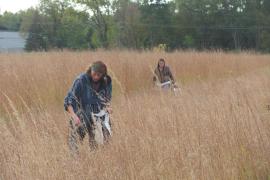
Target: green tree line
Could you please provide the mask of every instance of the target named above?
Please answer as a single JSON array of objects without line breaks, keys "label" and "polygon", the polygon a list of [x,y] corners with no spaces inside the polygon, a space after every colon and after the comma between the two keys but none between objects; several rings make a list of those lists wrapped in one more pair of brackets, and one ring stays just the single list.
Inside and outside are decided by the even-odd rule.
[{"label": "green tree line", "polygon": [[270,52],[270,0],[165,0],[75,0],[40,0],[39,7],[14,14],[7,12],[0,16],[0,29],[19,30],[27,39],[26,50],[31,51],[42,51],[52,49],[62,49],[66,48],[73,49],[119,48],[138,49],[151,49],[162,44],[167,50],[182,49],[190,48],[199,50],[212,49],[237,50],[253,50]]}]

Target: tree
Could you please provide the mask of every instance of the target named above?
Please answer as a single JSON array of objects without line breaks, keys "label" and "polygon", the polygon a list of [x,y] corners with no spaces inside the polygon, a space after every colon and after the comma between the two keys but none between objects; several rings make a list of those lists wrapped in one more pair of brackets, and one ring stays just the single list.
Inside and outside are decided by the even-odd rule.
[{"label": "tree", "polygon": [[73,49],[82,49],[93,48],[94,46],[91,41],[93,30],[90,26],[89,22],[89,15],[84,12],[80,12],[75,10],[68,1],[62,0],[53,1],[49,0],[41,0],[40,4],[37,10],[29,10],[24,14],[21,29],[22,32],[29,32],[24,34],[28,35],[26,48],[28,51],[33,50],[37,50],[60,49],[66,48]]},{"label": "tree", "polygon": [[31,27],[33,24],[34,18],[36,14],[37,16],[38,10],[33,8],[30,8],[24,11],[21,11],[21,23],[20,28],[19,30],[21,34],[25,37],[27,37]]},{"label": "tree", "polygon": [[61,21],[64,15],[65,11],[70,5],[68,1],[66,0],[40,0],[39,9],[41,13],[42,14],[47,17],[48,21],[47,37],[49,41],[51,47],[56,48],[60,48],[60,49],[64,48],[63,39],[60,38],[59,32],[61,29]]},{"label": "tree", "polygon": [[83,12],[78,12],[73,9],[73,8],[70,8],[66,9],[61,20],[61,27],[58,31],[59,36],[62,41],[62,45],[69,48],[74,49],[80,49],[95,48],[91,41],[93,31],[89,25],[89,19],[88,14],[87,14]]},{"label": "tree", "polygon": [[116,12],[115,10],[114,19],[115,23],[117,26],[117,47],[133,48],[137,49],[145,47],[143,45],[143,41],[145,34],[144,28],[141,23],[141,13],[139,4],[129,1],[124,0],[120,0],[115,6]]},{"label": "tree", "polygon": [[92,19],[95,25],[96,30],[97,28],[97,33],[99,38],[102,45],[102,47],[107,48],[109,47],[109,29],[110,17],[109,17],[112,13],[112,8],[113,0],[73,0],[74,3],[77,3],[85,7],[86,7],[86,9],[90,10],[92,14],[93,14]]},{"label": "tree", "polygon": [[26,40],[25,50],[28,51],[43,51],[43,50],[47,51],[49,46],[47,37],[46,36],[45,28],[43,22],[47,22],[43,19],[46,19],[37,11],[35,11],[33,15],[33,19],[28,32],[28,36]]},{"label": "tree", "polygon": [[173,38],[173,29],[172,18],[174,15],[174,9],[171,3],[163,3],[163,1],[156,1],[156,3],[146,3],[142,4],[140,8],[141,12],[141,19],[142,25],[147,33],[144,39],[144,47],[153,48],[154,46],[158,46],[160,44],[166,44],[170,47],[172,47]]},{"label": "tree", "polygon": [[13,31],[18,31],[20,27],[21,19],[21,18],[19,13],[13,13],[5,11],[3,15],[0,15],[0,29],[4,30]]},{"label": "tree", "polygon": [[[28,49],[39,50],[45,50],[53,48],[61,49],[66,48],[76,49],[99,48],[114,48],[114,47],[139,49],[156,47],[160,44],[165,44],[169,49],[186,48],[193,48],[201,50],[206,49],[223,49],[227,50],[244,49],[254,49],[262,51],[269,51],[270,43],[269,39],[270,35],[270,2],[267,0],[257,0],[253,1],[241,0],[172,0],[170,1],[162,0],[60,0],[41,0],[38,8],[18,13],[15,19],[12,14],[7,14],[0,16],[0,28],[5,28],[16,27],[16,22],[20,23],[20,29],[28,39]],[[7,24],[13,24],[8,27]],[[75,8],[79,5],[79,9]]]}]

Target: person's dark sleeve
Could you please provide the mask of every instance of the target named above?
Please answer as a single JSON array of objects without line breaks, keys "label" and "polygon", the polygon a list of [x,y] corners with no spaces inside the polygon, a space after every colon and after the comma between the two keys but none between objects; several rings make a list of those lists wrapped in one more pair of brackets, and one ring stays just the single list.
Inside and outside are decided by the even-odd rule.
[{"label": "person's dark sleeve", "polygon": [[170,79],[174,82],[175,81],[171,71],[169,67],[167,67],[168,72]]},{"label": "person's dark sleeve", "polygon": [[107,93],[106,97],[108,102],[110,102],[112,97],[112,82],[110,81],[107,86]]},{"label": "person's dark sleeve", "polygon": [[158,76],[156,68],[154,72],[153,81],[156,82],[157,80],[157,76]]},{"label": "person's dark sleeve", "polygon": [[67,95],[64,100],[64,107],[67,112],[67,110],[68,106],[72,106],[75,112],[78,108],[79,103],[80,105],[81,91],[81,81],[80,79],[76,79],[73,83],[72,87],[69,91]]}]

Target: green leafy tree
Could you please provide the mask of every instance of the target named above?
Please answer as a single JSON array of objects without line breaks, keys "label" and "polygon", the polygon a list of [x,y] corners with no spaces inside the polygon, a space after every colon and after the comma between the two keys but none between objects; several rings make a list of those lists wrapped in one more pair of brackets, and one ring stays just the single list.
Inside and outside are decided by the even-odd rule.
[{"label": "green leafy tree", "polygon": [[101,43],[102,47],[107,48],[109,47],[109,38],[110,24],[111,20],[110,16],[112,15],[112,8],[113,0],[73,0],[74,3],[77,3],[85,7],[86,9],[91,11],[92,15],[91,19],[92,19],[94,26],[95,24],[96,34],[98,35],[100,43]]},{"label": "green leafy tree", "polygon": [[138,49],[158,47],[161,44],[166,44],[166,49],[189,48],[193,48],[201,50],[206,49],[223,49],[227,50],[244,49],[255,49],[261,51],[269,51],[270,43],[269,39],[270,35],[270,1],[266,0],[257,0],[253,1],[241,0],[173,0],[169,1],[163,0],[54,0],[41,0],[38,8],[25,11],[14,14],[10,13],[6,13],[0,16],[0,29],[16,30],[19,26],[21,31],[27,38],[27,50],[46,50],[55,48],[60,49],[67,48],[76,49],[99,48],[133,48]]},{"label": "green leafy tree", "polygon": [[141,12],[141,18],[142,26],[146,32],[146,35],[144,39],[144,46],[150,48],[152,48],[159,45],[160,44],[168,44],[170,48],[171,47],[173,39],[173,29],[172,18],[174,15],[174,10],[172,4],[168,3],[164,3],[161,1],[157,1],[159,2],[151,3],[146,3],[142,4],[140,8]]},{"label": "green leafy tree", "polygon": [[114,15],[115,24],[117,25],[117,45],[118,47],[131,48],[140,49],[138,48],[143,48],[144,43],[143,45],[144,36],[146,36],[144,27],[140,20],[141,20],[141,17],[140,4],[129,1],[124,0],[120,0],[116,6],[116,11]]},{"label": "green leafy tree", "polygon": [[4,12],[4,14],[0,16],[0,29],[4,30],[13,31],[18,31],[20,27],[21,19],[20,14],[18,13]]},{"label": "green leafy tree", "polygon": [[33,15],[33,19],[28,32],[28,36],[26,40],[25,50],[28,51],[47,51],[49,46],[48,41],[46,34],[46,31],[44,31],[45,27],[43,23],[44,22],[46,22],[45,18],[37,11],[35,11]]},{"label": "green leafy tree", "polygon": [[94,48],[94,46],[91,41],[91,39],[93,31],[90,26],[89,23],[88,14],[82,12],[78,12],[76,11],[72,8],[67,8],[69,9],[66,9],[61,20],[61,27],[57,34],[59,34],[62,41],[63,46],[66,47],[73,49],[79,49]]}]

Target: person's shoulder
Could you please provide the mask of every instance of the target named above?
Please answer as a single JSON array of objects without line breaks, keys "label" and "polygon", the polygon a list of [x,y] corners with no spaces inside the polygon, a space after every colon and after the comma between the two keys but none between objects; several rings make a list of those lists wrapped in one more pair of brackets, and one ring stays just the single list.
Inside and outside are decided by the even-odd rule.
[{"label": "person's shoulder", "polygon": [[165,67],[166,70],[170,70],[170,68],[167,64]]},{"label": "person's shoulder", "polygon": [[88,76],[86,73],[82,73],[78,75],[77,78],[78,80],[85,81],[87,80]]},{"label": "person's shoulder", "polygon": [[86,73],[82,73],[78,75],[77,75],[74,81],[75,84],[82,83],[86,82],[87,80],[87,74]]}]

